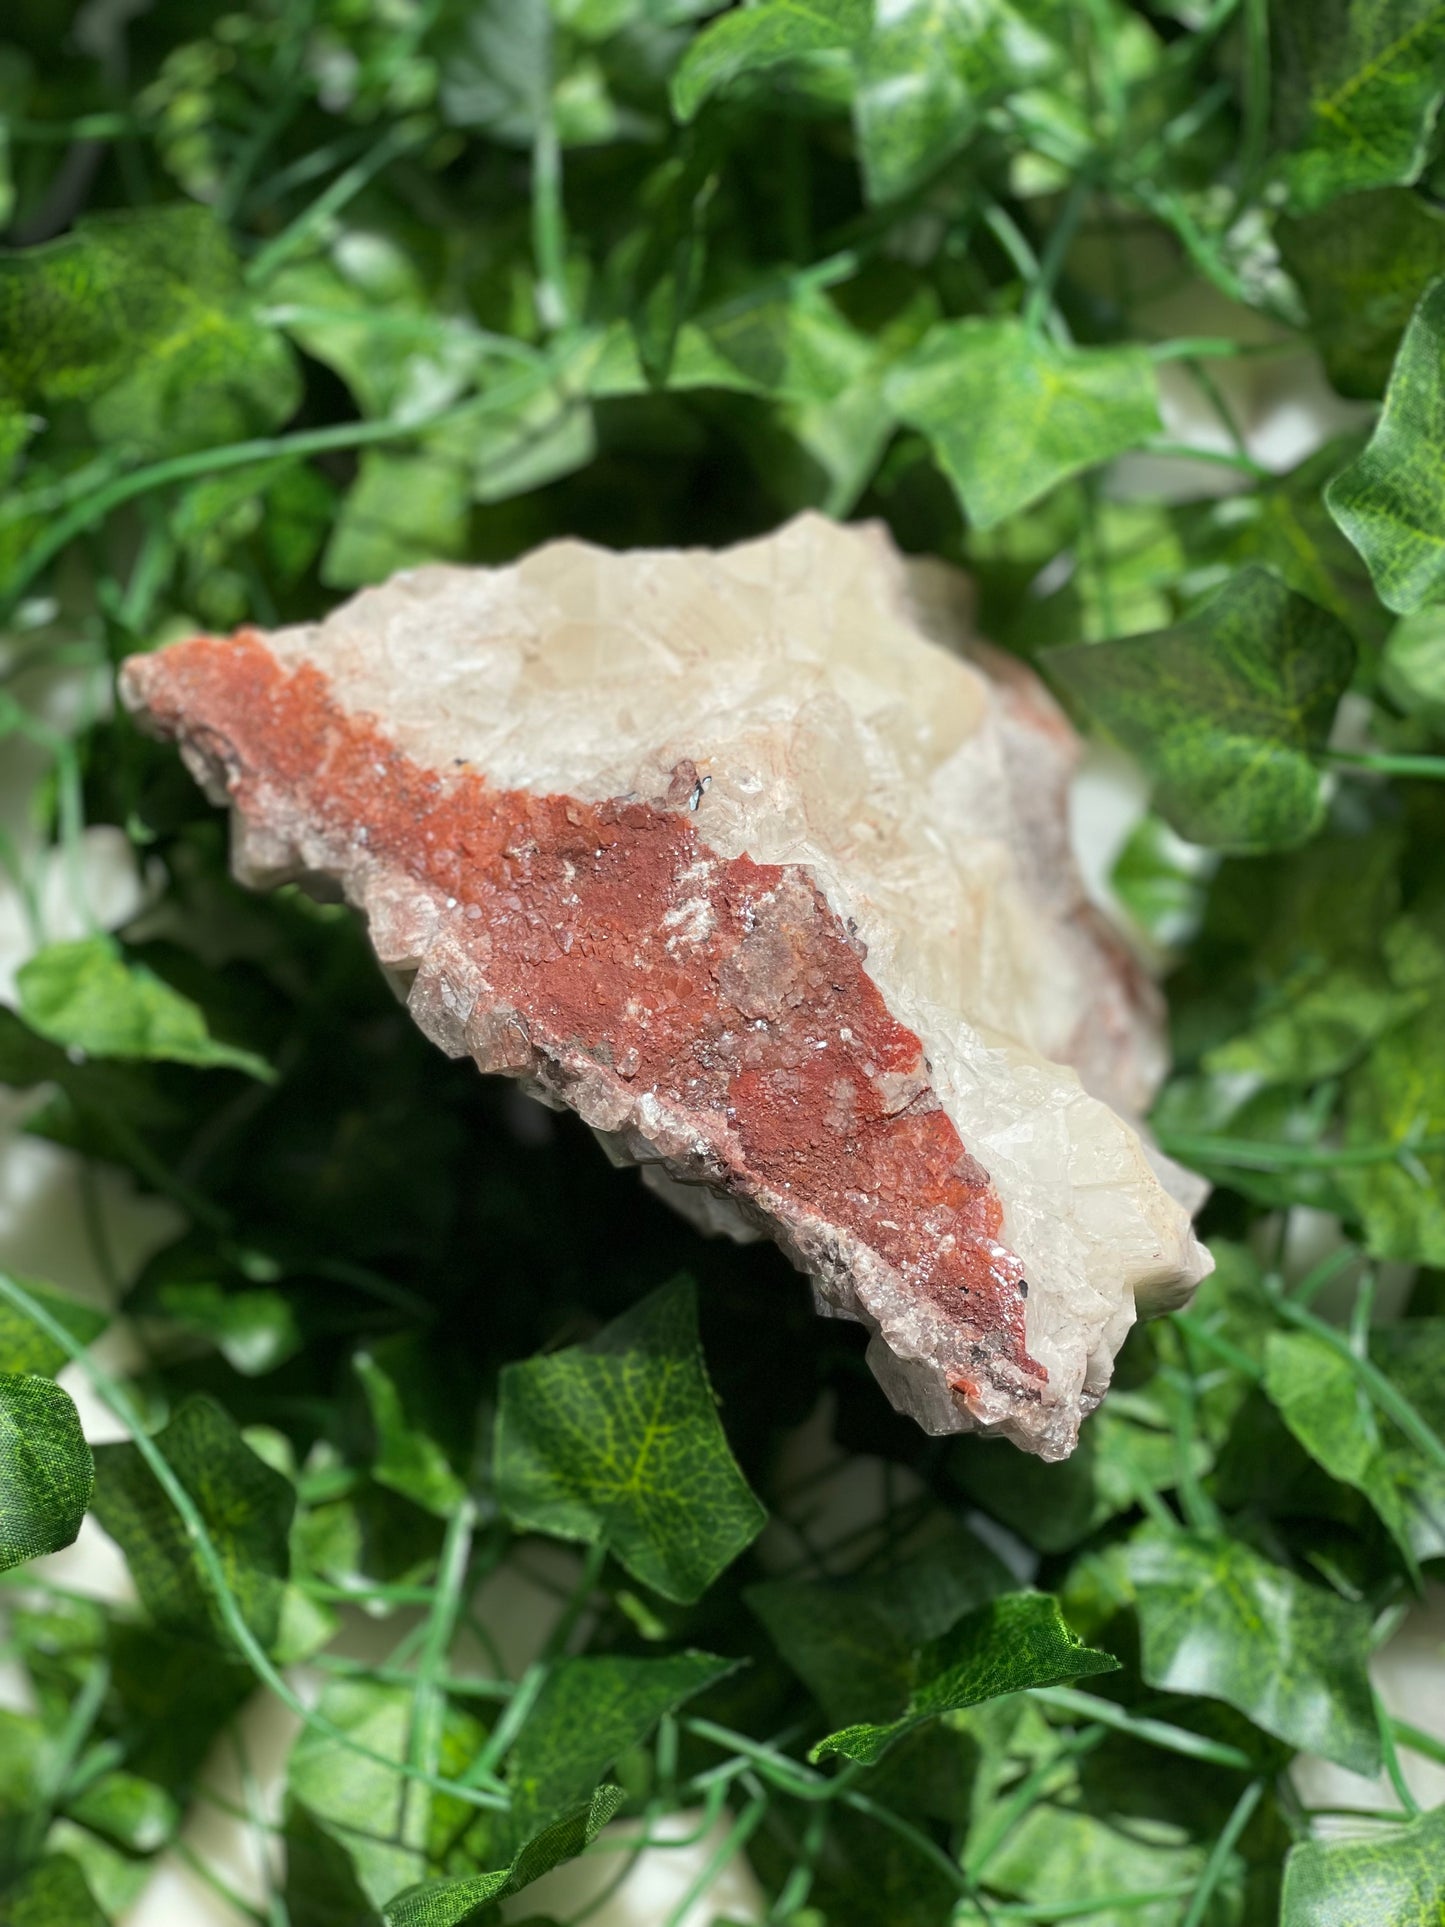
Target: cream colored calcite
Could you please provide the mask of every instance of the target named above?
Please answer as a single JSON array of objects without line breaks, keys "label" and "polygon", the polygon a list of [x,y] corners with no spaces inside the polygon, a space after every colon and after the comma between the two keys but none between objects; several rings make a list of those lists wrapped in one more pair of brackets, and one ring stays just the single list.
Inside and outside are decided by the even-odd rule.
[{"label": "cream colored calcite", "polygon": [[[861,1318],[875,1334],[869,1357],[890,1398],[936,1433],[984,1426],[1050,1458],[1065,1455],[1108,1382],[1115,1353],[1137,1312],[1181,1304],[1210,1265],[1189,1224],[1198,1188],[1143,1143],[1134,1124],[1165,1068],[1157,992],[1085,898],[1068,846],[1067,790],[1079,743],[1031,671],[970,637],[966,583],[941,565],[904,561],[880,527],[841,527],[807,514],[770,537],[725,551],[610,553],[575,542],[552,543],[507,569],[420,568],[356,597],[321,625],[277,632],[268,644],[283,664],[315,663],[350,712],[374,715],[406,755],[438,771],[469,766],[497,787],[592,800],[664,797],[680,764],[696,764],[696,833],[719,857],[802,867],[858,939],[889,1010],[921,1038],[934,1091],[1004,1204],[1003,1239],[1027,1267],[1027,1350],[1049,1373],[1042,1399],[1025,1406],[1001,1383],[964,1402],[948,1384],[955,1360],[935,1310],[910,1297],[907,1281],[819,1227],[784,1223],[762,1203],[694,1189],[702,1163],[684,1154],[687,1121],[652,1116],[646,1093],[561,1094],[707,1229],[771,1233],[814,1276],[821,1309]],[[536,1064],[448,1028],[463,964],[427,961],[438,910],[288,819],[283,798],[239,824],[238,867],[255,882],[304,868],[328,870],[368,913],[381,959],[409,978],[418,1021],[442,1042],[529,1077],[556,1101],[560,1087]],[[191,761],[219,792],[226,784],[210,745],[191,743]],[[147,702],[140,671],[124,685],[135,707]]]}]

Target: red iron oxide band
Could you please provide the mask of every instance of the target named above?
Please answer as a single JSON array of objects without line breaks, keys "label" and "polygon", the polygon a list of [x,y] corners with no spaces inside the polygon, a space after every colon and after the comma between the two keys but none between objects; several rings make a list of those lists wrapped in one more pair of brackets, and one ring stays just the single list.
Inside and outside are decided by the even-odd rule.
[{"label": "red iron oxide band", "polygon": [[[464,767],[435,771],[403,754],[373,719],[345,711],[313,664],[287,671],[253,631],[225,641],[202,637],[133,663],[130,671],[157,728],[220,749],[235,804],[246,815],[261,788],[285,795],[288,810],[367,864],[398,869],[433,896],[499,1004],[515,1012],[534,1051],[553,1060],[579,1053],[701,1128],[714,1170],[742,1198],[768,1192],[859,1240],[964,1330],[981,1377],[993,1361],[1042,1382],[1048,1375],[1025,1351],[1023,1264],[1001,1244],[1002,1202],[933,1094],[919,1037],[890,1014],[855,942],[802,868],[718,857],[698,836],[690,818],[701,793],[693,764],[678,764],[666,798],[597,802],[497,788]],[[972,1397],[975,1383],[955,1373],[954,1390]]]}]

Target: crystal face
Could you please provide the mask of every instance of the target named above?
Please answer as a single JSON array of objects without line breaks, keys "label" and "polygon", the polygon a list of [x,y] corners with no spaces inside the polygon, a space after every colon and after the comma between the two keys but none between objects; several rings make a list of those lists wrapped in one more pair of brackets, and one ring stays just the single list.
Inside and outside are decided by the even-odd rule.
[{"label": "crystal face", "polygon": [[320,625],[180,643],[125,665],[123,696],[156,731],[175,738],[210,795],[233,806],[237,874],[257,886],[296,876],[330,879],[365,914],[378,956],[435,1042],[580,1113],[613,1152],[706,1229],[772,1237],[812,1279],[820,1308],[867,1324],[872,1366],[892,1401],[933,1432],[985,1427],[1049,1458],[1068,1453],[1136,1313],[1182,1302],[1210,1262],[1190,1231],[1191,1186],[1125,1121],[1145,1106],[1164,1068],[1155,990],[1085,899],[1067,843],[1068,780],[1078,750],[1073,731],[1028,669],[969,637],[965,583],[938,564],[905,563],[882,532],[808,517],[734,550],[614,553],[556,542],[505,569],[422,568],[356,597]]}]

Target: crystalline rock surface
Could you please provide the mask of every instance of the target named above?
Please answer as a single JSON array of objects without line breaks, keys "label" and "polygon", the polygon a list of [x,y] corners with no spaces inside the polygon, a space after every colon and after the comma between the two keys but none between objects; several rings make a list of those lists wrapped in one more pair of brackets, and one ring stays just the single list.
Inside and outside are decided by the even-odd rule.
[{"label": "crystalline rock surface", "polygon": [[1199,1190],[1132,1126],[1164,1071],[1157,993],[1085,898],[1067,843],[1068,783],[1079,745],[1032,672],[969,636],[967,583],[941,565],[904,561],[881,530],[806,517],[731,550],[615,553],[560,540],[503,569],[422,567],[360,594],[318,625],[180,642],[124,666],[122,695],[150,729],[175,740],[209,796],[232,806],[236,872],[251,885],[325,878],[365,915],[376,952],[430,1039],[579,1113],[613,1152],[706,1229],[771,1237],[812,1280],[819,1309],[864,1322],[874,1371],[891,1400],[933,1433],[985,1428],[1049,1459],[1068,1454],[1136,1314],[1181,1304],[1210,1265],[1189,1224]]}]

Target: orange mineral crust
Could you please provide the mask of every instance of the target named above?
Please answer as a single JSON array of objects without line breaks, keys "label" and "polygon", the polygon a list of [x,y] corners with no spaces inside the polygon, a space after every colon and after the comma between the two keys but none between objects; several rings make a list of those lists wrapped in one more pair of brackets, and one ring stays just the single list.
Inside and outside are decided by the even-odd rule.
[{"label": "orange mineral crust", "polygon": [[[495,786],[467,767],[427,768],[402,751],[377,720],[346,709],[314,663],[285,667],[255,632],[224,641],[203,637],[130,664],[128,675],[155,728],[195,744],[243,819],[269,817],[278,797],[334,875],[351,866],[414,893],[407,915],[425,920],[454,1005],[439,1027],[487,1067],[537,1077],[601,1126],[636,1117],[679,1174],[710,1182],[771,1222],[801,1261],[885,1267],[952,1329],[953,1391],[966,1402],[978,1396],[978,1380],[1007,1378],[1013,1397],[1034,1398],[1048,1374],[1026,1351],[1024,1265],[1004,1244],[1001,1200],[935,1095],[920,1038],[888,1011],[859,944],[802,867],[719,856],[698,834],[693,819],[700,781],[692,762],[679,762],[664,795],[597,802]],[[454,1008],[461,979],[476,986],[467,1009]]]}]

